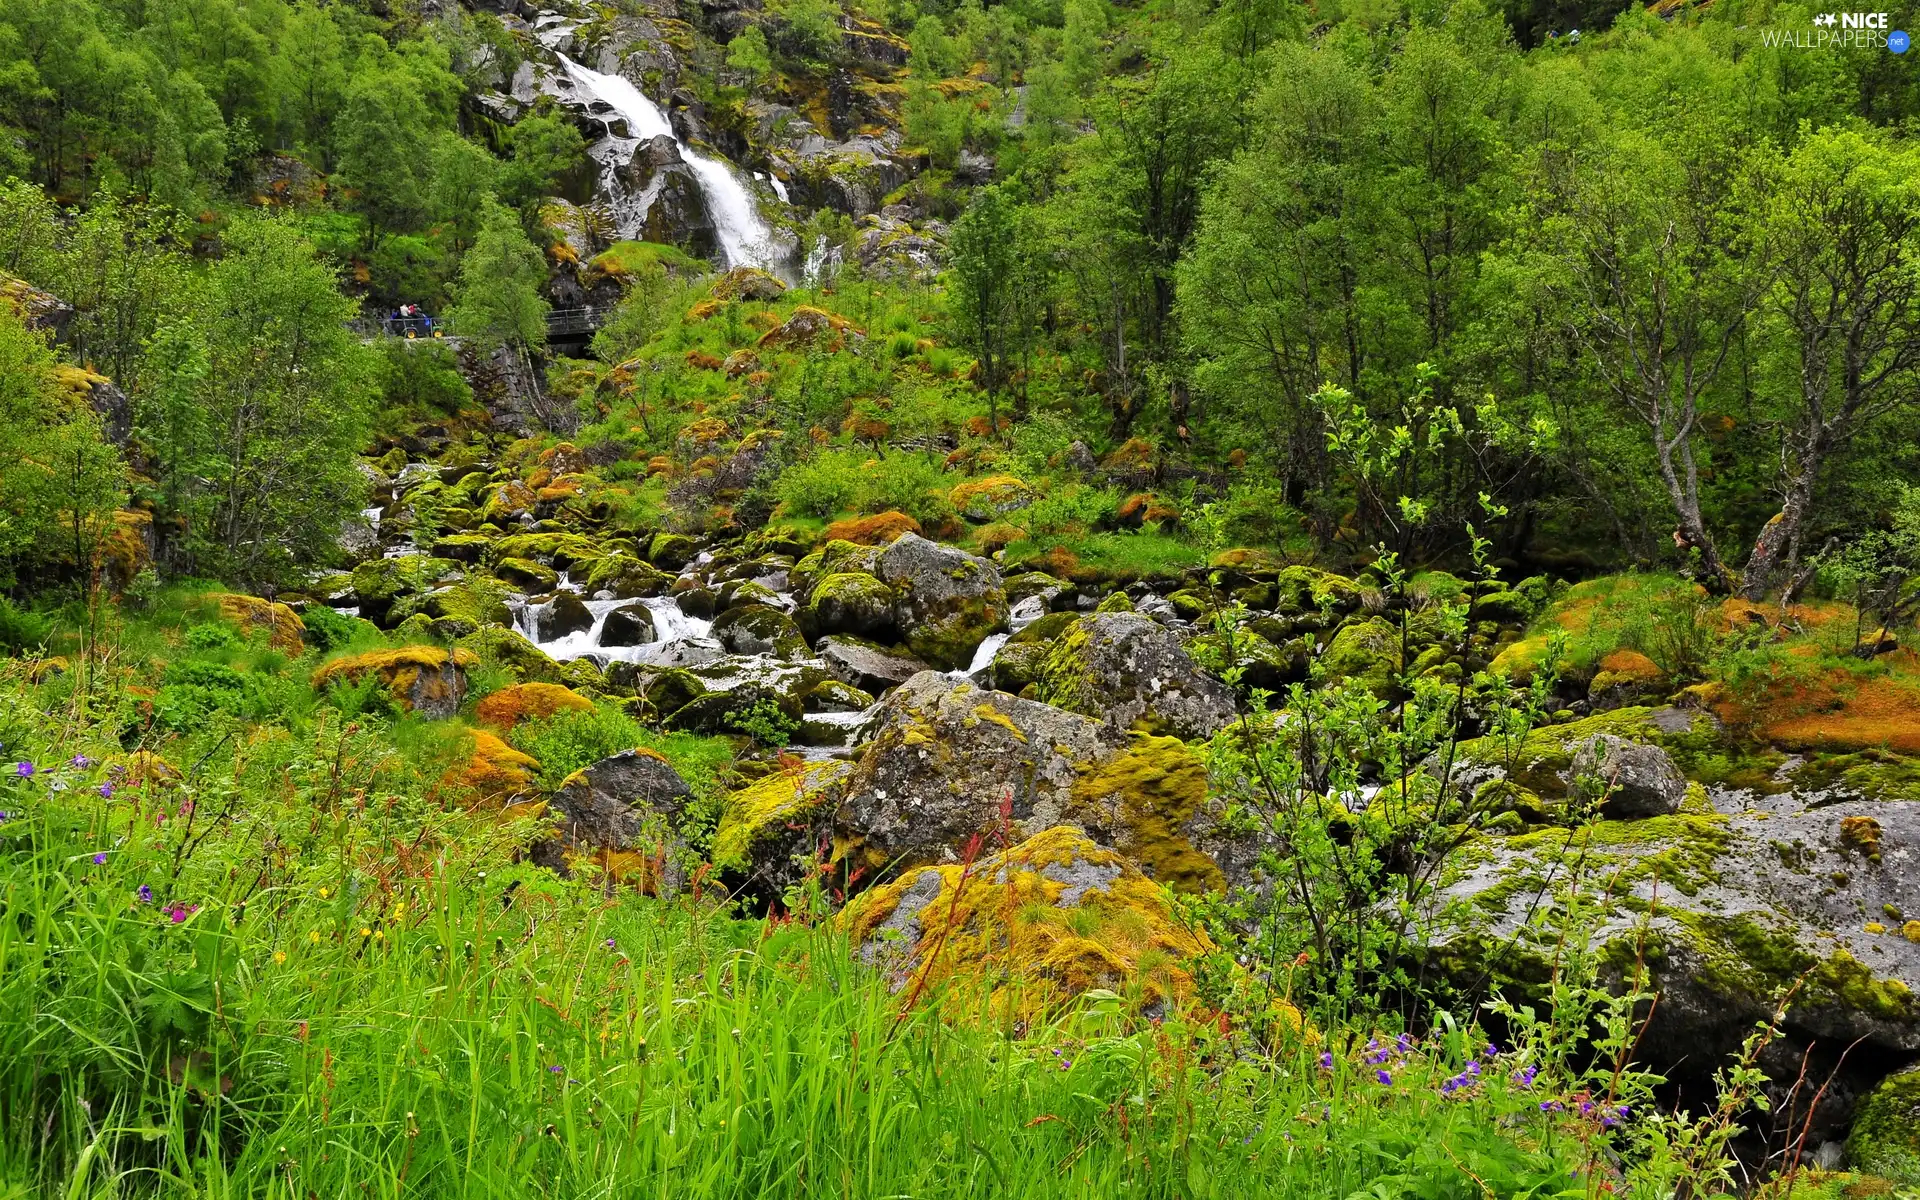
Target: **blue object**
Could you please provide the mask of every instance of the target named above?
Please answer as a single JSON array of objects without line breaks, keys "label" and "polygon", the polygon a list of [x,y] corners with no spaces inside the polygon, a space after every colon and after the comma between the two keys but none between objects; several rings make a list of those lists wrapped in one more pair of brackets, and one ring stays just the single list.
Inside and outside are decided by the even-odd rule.
[{"label": "blue object", "polygon": [[1897,30],[1890,33],[1887,38],[1887,47],[1893,54],[1904,54],[1910,48],[1910,37],[1904,30]]}]

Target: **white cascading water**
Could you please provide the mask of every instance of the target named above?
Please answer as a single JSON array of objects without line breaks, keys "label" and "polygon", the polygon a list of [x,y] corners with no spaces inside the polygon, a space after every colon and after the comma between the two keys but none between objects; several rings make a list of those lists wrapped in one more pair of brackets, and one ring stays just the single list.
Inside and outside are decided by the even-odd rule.
[{"label": "white cascading water", "polygon": [[[560,61],[577,85],[595,99],[603,101],[623,117],[636,144],[662,135],[672,138],[699,185],[728,267],[747,266],[772,269],[785,255],[774,233],[759,213],[756,201],[728,162],[695,151],[677,136],[663,112],[625,77],[596,72],[560,54]],[[608,189],[617,195],[618,187],[611,178],[615,167],[607,164]],[[635,231],[622,229],[623,236],[632,236]],[[644,218],[645,206],[635,216]]]}]

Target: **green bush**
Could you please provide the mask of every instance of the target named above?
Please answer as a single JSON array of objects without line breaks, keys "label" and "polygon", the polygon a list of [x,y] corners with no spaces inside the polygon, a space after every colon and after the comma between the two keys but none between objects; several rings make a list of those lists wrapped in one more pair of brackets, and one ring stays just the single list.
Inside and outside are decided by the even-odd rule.
[{"label": "green bush", "polygon": [[849,456],[842,452],[828,452],[788,467],[781,475],[774,488],[775,494],[790,515],[825,519],[852,506],[859,493],[857,465],[848,462]]},{"label": "green bush", "polygon": [[154,701],[156,723],[180,731],[195,731],[218,713],[241,720],[257,717],[266,710],[264,689],[256,676],[216,662],[190,659],[167,666]]},{"label": "green bush", "polygon": [[0,598],[0,651],[16,655],[37,649],[45,644],[52,633],[53,623],[47,616],[15,605],[4,598]]},{"label": "green bush", "polygon": [[300,614],[306,631],[304,640],[309,647],[323,654],[331,653],[345,648],[364,632],[374,629],[371,623],[339,612],[325,605],[311,604]]}]

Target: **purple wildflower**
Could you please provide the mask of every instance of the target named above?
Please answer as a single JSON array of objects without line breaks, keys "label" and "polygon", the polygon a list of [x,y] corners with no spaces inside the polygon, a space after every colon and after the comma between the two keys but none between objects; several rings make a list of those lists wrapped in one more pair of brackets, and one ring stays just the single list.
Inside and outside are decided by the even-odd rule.
[{"label": "purple wildflower", "polygon": [[1324,1071],[1331,1071],[1333,1067],[1333,1054],[1329,1051],[1323,1051],[1320,1057],[1320,1069]]},{"label": "purple wildflower", "polygon": [[1538,1066],[1534,1064],[1529,1064],[1519,1072],[1516,1078],[1518,1086],[1523,1089],[1530,1088],[1538,1072]]},{"label": "purple wildflower", "polygon": [[181,906],[177,905],[168,911],[168,915],[172,923],[176,924],[183,923],[186,919],[188,915],[187,910]]},{"label": "purple wildflower", "polygon": [[1592,1114],[1595,1105],[1590,1101],[1586,1101],[1581,1104],[1579,1111],[1582,1116],[1587,1116]]},{"label": "purple wildflower", "polygon": [[1541,1112],[1557,1112],[1564,1111],[1564,1107],[1560,1102],[1553,1100],[1542,1100],[1538,1106]]},{"label": "purple wildflower", "polygon": [[23,779],[32,777],[35,773],[36,769],[33,763],[29,761],[21,761],[16,764],[15,773],[18,777]]},{"label": "purple wildflower", "polygon": [[1482,1057],[1487,1060],[1490,1061],[1499,1056],[1500,1050],[1496,1043],[1489,1043],[1484,1049]]},{"label": "purple wildflower", "polygon": [[1463,1073],[1465,1076],[1476,1077],[1481,1073],[1481,1067],[1479,1061],[1469,1061]]},{"label": "purple wildflower", "polygon": [[85,770],[93,765],[93,760],[84,754],[75,754],[69,761],[68,765],[74,769]]},{"label": "purple wildflower", "polygon": [[1409,1033],[1403,1032],[1396,1038],[1396,1049],[1403,1054],[1410,1052],[1413,1047],[1413,1038]]},{"label": "purple wildflower", "polygon": [[562,1065],[559,1064],[549,1065],[548,1069],[549,1073],[558,1074],[563,1073],[564,1069]]},{"label": "purple wildflower", "polygon": [[102,782],[98,788],[98,794],[104,799],[111,799],[114,793],[114,788],[112,782]]},{"label": "purple wildflower", "polygon": [[606,949],[611,950],[616,949],[616,940],[610,937],[605,940],[604,945]]},{"label": "purple wildflower", "polygon": [[137,889],[136,893],[141,903],[151,903],[153,899],[153,894],[150,886],[143,883]]},{"label": "purple wildflower", "polygon": [[96,865],[105,865],[108,859],[108,855],[103,851],[95,853],[92,857],[92,862]]},{"label": "purple wildflower", "polygon": [[1384,1069],[1376,1070],[1376,1079],[1383,1085],[1391,1085],[1392,1078],[1389,1072]]}]

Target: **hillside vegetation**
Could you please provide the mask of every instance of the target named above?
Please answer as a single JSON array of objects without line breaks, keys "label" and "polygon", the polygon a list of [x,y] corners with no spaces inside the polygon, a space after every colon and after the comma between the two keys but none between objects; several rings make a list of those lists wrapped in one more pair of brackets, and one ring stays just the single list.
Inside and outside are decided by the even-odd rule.
[{"label": "hillside vegetation", "polygon": [[1920,211],[1910,59],[1873,34],[1824,50],[1812,9],[1742,0],[1637,6],[1065,0],[630,0],[511,5],[490,0],[0,0],[0,1196],[427,1196],[1878,1197],[1920,1192]]}]

